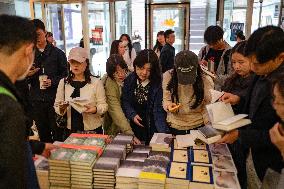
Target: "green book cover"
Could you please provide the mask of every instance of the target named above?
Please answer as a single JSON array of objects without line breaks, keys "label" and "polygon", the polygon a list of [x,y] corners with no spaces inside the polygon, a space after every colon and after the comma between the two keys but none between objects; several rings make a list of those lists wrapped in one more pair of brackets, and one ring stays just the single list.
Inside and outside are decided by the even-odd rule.
[{"label": "green book cover", "polygon": [[86,139],[87,138],[81,138],[73,137],[69,136],[64,142],[65,144],[69,144],[82,145]]},{"label": "green book cover", "polygon": [[49,159],[52,160],[58,160],[65,161],[69,161],[73,155],[75,151],[75,150],[72,149],[60,148],[58,149],[57,149],[54,151],[52,151]]},{"label": "green book cover", "polygon": [[105,145],[105,140],[101,138],[88,138],[84,141],[83,145],[90,146],[95,146],[103,148]]},{"label": "green book cover", "polygon": [[96,161],[97,157],[97,155],[98,155],[96,151],[86,150],[79,150],[74,153],[74,154],[71,158],[71,164],[78,164],[91,165]]}]

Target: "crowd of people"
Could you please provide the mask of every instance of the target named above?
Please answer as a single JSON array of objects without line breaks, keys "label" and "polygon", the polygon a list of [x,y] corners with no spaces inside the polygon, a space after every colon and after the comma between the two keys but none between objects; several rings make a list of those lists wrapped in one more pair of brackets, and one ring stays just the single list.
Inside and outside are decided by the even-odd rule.
[{"label": "crowd of people", "polygon": [[[74,132],[88,132],[112,135],[119,133],[134,135],[134,143],[148,145],[154,133],[158,132],[179,135],[189,134],[193,130],[208,124],[209,120],[206,105],[211,103],[210,89],[221,90],[226,93],[218,100],[231,104],[236,114],[243,113],[248,114],[252,124],[226,133],[217,143],[228,143],[238,171],[238,177],[242,188],[247,188],[247,176],[246,161],[251,151],[251,154],[257,176],[263,183],[273,173],[273,183],[269,188],[284,188],[284,85],[284,32],[280,27],[268,26],[256,29],[246,41],[242,35],[235,46],[231,47],[223,39],[223,30],[218,26],[209,26],[204,33],[205,46],[201,49],[198,55],[188,50],[174,52],[175,32],[171,29],[158,32],[157,41],[153,49],[146,49],[136,52],[128,34],[123,34],[119,39],[112,41],[110,55],[106,62],[106,75],[100,79],[91,74],[88,51],[82,47],[72,48],[67,58],[64,52],[55,46],[50,33],[46,32],[43,22],[37,19],[31,20],[16,16],[0,15],[0,136],[1,140],[0,157],[0,188],[39,188],[32,159],[32,154],[49,155],[49,151],[57,147],[51,144],[55,141],[62,141]],[[33,124],[38,128],[40,142],[28,140]],[[59,126],[58,119],[67,121]],[[202,68],[207,67],[210,74]]]}]

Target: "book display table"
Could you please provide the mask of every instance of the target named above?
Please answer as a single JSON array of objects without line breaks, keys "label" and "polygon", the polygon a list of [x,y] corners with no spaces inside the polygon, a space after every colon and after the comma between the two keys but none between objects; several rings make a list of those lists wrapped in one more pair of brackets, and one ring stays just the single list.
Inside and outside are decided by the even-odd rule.
[{"label": "book display table", "polygon": [[212,144],[208,145],[204,143],[194,144],[188,147],[181,147],[175,138],[167,134],[155,133],[151,141],[149,146],[141,145],[133,145],[133,136],[127,135],[118,135],[112,138],[106,135],[88,134],[71,134],[64,143],[59,143],[59,148],[51,152],[49,159],[37,155],[34,159],[39,182],[41,189],[128,189],[215,189],[222,189],[226,188],[235,189],[240,189],[236,168],[229,150],[226,144]]}]

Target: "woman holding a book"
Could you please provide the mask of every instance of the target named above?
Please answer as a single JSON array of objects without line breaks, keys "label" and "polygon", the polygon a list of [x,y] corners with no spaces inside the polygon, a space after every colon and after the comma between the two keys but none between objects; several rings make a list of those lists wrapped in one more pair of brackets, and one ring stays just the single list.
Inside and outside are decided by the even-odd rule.
[{"label": "woman holding a book", "polygon": [[166,115],[162,107],[162,95],[161,74],[159,65],[158,58],[154,51],[146,49],[141,51],[134,61],[134,72],[132,73],[125,79],[124,84],[122,91],[122,108],[124,112],[126,117],[130,120],[130,124],[135,135],[140,141],[144,141],[147,145],[155,132],[165,133],[169,131],[166,121]]},{"label": "woman holding a book", "polygon": [[170,125],[171,132],[175,135],[188,134],[191,129],[194,129],[204,125],[208,120],[207,112],[205,106],[210,103],[211,99],[209,90],[214,88],[214,84],[210,76],[204,75],[203,76],[202,71],[198,62],[198,57],[191,51],[186,50],[178,53],[175,58],[174,69],[168,71],[164,73],[163,78],[163,106],[165,111],[167,111],[167,120]]},{"label": "woman holding a book", "polygon": [[[225,80],[225,82],[223,86],[222,87],[222,91],[234,94],[243,97],[245,97],[247,93],[248,87],[252,84],[253,78],[253,74],[250,69],[250,64],[249,60],[245,55],[245,49],[246,41],[243,41],[238,43],[233,47],[231,51],[231,55],[230,59],[232,68],[233,68],[233,72],[231,76]],[[242,111],[243,105],[244,104],[238,104],[233,106],[234,113],[237,114]]]},{"label": "woman holding a book", "polygon": [[102,125],[103,121],[102,115],[107,111],[108,106],[106,102],[105,92],[103,84],[99,79],[92,76],[89,69],[89,64],[88,53],[85,49],[80,47],[72,48],[69,54],[68,61],[71,69],[67,78],[61,79],[58,86],[57,91],[54,107],[57,114],[62,115],[67,114],[67,127],[71,132],[90,131],[95,132],[101,134],[103,133]]},{"label": "woman holding a book", "polygon": [[[108,59],[106,65],[107,77],[105,82],[105,86],[106,98],[108,106],[108,111],[105,116],[104,124],[104,128],[107,134],[113,135],[117,135],[118,133],[122,133],[131,135],[135,135],[134,134],[131,127],[129,122],[125,116],[121,106],[121,93],[125,78],[126,78],[128,71],[127,65],[124,60],[123,57],[117,54],[112,54]],[[139,145],[140,141],[134,136],[134,142]]]}]

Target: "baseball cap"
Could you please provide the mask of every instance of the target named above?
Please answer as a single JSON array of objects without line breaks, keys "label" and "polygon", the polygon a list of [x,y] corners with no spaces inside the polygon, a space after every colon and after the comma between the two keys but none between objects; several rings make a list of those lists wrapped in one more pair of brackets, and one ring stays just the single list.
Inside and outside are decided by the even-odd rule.
[{"label": "baseball cap", "polygon": [[197,55],[191,51],[187,50],[185,50],[180,52],[175,56],[175,60],[174,65],[177,71],[178,83],[183,85],[194,84],[196,80],[197,75],[198,59]]},{"label": "baseball cap", "polygon": [[89,58],[89,54],[88,54],[87,50],[81,47],[74,47],[76,48],[72,48],[69,53],[68,60],[68,61],[73,60],[74,60],[81,63],[85,62],[87,58],[88,59]]}]

